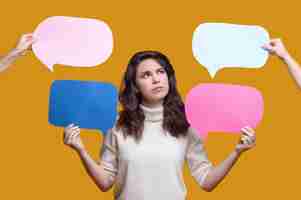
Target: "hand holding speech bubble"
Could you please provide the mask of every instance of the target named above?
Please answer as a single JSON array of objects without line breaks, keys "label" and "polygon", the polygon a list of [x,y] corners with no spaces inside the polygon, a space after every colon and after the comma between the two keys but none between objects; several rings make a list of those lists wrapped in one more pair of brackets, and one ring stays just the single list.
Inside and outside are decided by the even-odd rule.
[{"label": "hand holding speech bubble", "polygon": [[116,87],[111,84],[98,82],[70,80],[57,80],[52,83],[49,100],[49,123],[58,126],[66,127],[68,125],[72,123],[78,125],[82,128],[102,130],[103,135],[107,133],[108,129],[112,128],[116,120],[117,112],[117,95],[118,93]]},{"label": "hand holding speech bubble", "polygon": [[95,19],[74,17],[54,16],[48,18],[38,25],[33,34],[35,42],[32,46],[33,52],[42,63],[46,65],[49,70],[53,71],[53,65],[60,64],[78,67],[92,67],[100,64],[106,61],[112,53],[113,45],[113,37],[111,29],[105,22]]},{"label": "hand holding speech bubble", "polygon": [[263,116],[264,105],[263,98],[260,92],[254,88],[245,86],[226,84],[200,84],[190,90],[186,97],[185,104],[185,110],[187,118],[192,127],[196,129],[200,135],[201,138],[206,139],[209,132],[239,133],[242,127],[248,126],[255,128],[261,120]]},{"label": "hand holding speech bubble", "polygon": [[197,61],[207,69],[211,77],[213,78],[219,69],[233,67],[249,68],[260,68],[265,64],[268,58],[268,52],[261,47],[268,42],[269,38],[268,32],[263,28],[259,26],[238,25],[222,23],[203,23],[198,26],[193,33],[192,46],[193,54]]}]

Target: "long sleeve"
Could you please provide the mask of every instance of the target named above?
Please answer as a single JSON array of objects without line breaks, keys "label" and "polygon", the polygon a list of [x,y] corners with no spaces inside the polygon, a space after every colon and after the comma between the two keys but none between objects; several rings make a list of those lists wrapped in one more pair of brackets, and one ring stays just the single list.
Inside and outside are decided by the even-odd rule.
[{"label": "long sleeve", "polygon": [[207,155],[207,154],[204,148],[203,143],[200,137],[197,133],[196,130],[191,127],[189,127],[188,132],[188,140],[186,152],[186,159],[187,161],[192,175],[199,184],[201,187],[203,183],[212,166],[212,163],[208,160]]},{"label": "long sleeve", "polygon": [[106,173],[107,172],[110,176],[112,181],[115,180],[115,177],[117,173],[118,165],[118,146],[117,137],[114,133],[114,129],[109,129],[103,140],[102,148],[100,152],[100,165],[102,165]]}]

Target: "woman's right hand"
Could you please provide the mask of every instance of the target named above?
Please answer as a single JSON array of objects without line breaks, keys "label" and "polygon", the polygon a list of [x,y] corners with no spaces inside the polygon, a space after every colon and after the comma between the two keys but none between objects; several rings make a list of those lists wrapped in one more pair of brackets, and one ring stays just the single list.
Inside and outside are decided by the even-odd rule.
[{"label": "woman's right hand", "polygon": [[80,129],[79,127],[74,125],[75,124],[69,124],[64,130],[64,143],[72,148],[77,151],[79,151],[84,150],[84,146],[80,137]]}]

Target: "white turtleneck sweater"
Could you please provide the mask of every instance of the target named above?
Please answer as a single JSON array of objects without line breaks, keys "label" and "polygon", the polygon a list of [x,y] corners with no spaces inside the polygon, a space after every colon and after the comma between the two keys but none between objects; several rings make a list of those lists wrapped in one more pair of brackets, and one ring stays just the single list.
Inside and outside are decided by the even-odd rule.
[{"label": "white turtleneck sweater", "polygon": [[115,127],[109,130],[105,137],[100,156],[100,163],[108,174],[110,175],[111,181],[115,183],[114,196],[116,200],[184,200],[186,197],[186,188],[184,183],[182,174],[184,161],[187,161],[192,175],[201,186],[212,165],[208,159],[203,147],[202,141],[194,129],[189,127],[187,137],[181,137],[178,139],[169,134],[165,134],[162,127],[163,117],[163,106],[156,108],[151,108],[140,104],[140,107],[143,111],[145,115],[144,128],[142,140],[137,145],[133,137],[129,136],[125,139],[120,131],[117,131]]}]

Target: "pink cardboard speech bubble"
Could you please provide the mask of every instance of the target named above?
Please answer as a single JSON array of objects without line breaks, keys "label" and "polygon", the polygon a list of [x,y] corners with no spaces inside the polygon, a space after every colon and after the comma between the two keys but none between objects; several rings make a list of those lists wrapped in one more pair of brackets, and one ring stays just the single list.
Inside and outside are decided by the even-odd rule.
[{"label": "pink cardboard speech bubble", "polygon": [[186,97],[185,106],[185,110],[187,118],[192,127],[196,129],[200,135],[201,138],[206,139],[209,132],[214,132],[239,133],[241,128],[248,126],[255,128],[261,120],[263,116],[264,105],[263,98],[260,92],[254,88],[245,86],[226,84],[200,84],[189,91]]},{"label": "pink cardboard speech bubble", "polygon": [[110,27],[104,22],[94,19],[73,17],[55,16],[48,18],[38,25],[32,36],[37,40],[32,46],[33,52],[40,60],[44,64],[53,72],[53,64],[60,64],[78,67],[92,67],[105,62],[112,53],[113,45],[113,36]]}]

